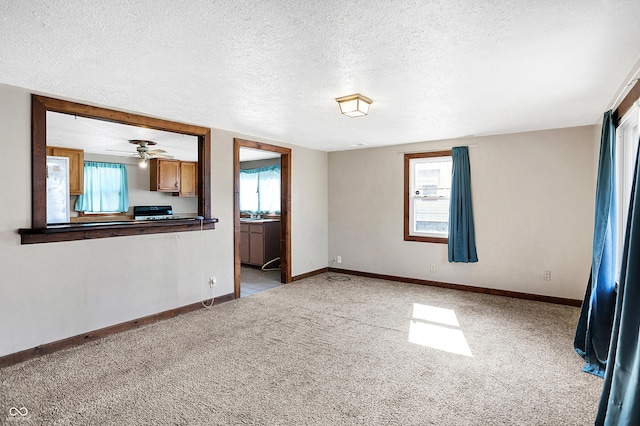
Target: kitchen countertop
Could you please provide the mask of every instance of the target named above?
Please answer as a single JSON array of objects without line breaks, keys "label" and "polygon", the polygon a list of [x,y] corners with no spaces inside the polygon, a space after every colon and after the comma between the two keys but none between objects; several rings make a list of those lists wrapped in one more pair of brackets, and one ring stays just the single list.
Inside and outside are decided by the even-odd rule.
[{"label": "kitchen countertop", "polygon": [[[71,217],[69,222],[75,224],[94,223],[126,222],[143,222],[143,220],[136,220],[133,215],[89,215],[85,216]],[[165,220],[194,219],[196,218],[196,214],[185,213],[187,214],[178,214],[174,215],[169,219],[162,219]]]},{"label": "kitchen countertop", "polygon": [[240,221],[242,223],[259,223],[274,222],[278,222],[281,220],[279,219],[275,219],[263,218],[259,219],[243,218],[241,216]]}]

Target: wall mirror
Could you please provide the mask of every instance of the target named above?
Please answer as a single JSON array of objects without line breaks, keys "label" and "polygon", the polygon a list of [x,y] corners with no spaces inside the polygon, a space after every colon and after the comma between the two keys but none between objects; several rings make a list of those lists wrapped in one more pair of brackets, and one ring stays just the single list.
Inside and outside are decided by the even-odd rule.
[{"label": "wall mirror", "polygon": [[[32,228],[20,230],[22,244],[168,232],[213,229],[217,219],[211,217],[210,202],[210,129],[202,127],[40,96],[32,94]],[[84,160],[125,165],[131,177],[130,196],[130,209],[119,218],[97,216],[80,218],[76,211],[68,223],[47,223],[47,156],[71,156],[64,149],[80,152],[85,156]],[[150,191],[150,174],[160,162],[171,163],[172,167],[185,167],[184,176],[193,176],[193,189],[191,193],[182,193],[178,187],[162,191]],[[138,221],[133,218],[132,211],[135,205],[172,205],[178,215],[166,220]],[[75,202],[80,191],[70,194],[69,204]],[[140,167],[144,161],[146,169]]]}]

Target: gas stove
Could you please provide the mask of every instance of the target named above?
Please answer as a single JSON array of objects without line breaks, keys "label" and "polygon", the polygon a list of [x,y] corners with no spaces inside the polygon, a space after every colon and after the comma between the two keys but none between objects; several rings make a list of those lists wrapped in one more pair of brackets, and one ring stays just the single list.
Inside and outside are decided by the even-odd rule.
[{"label": "gas stove", "polygon": [[174,218],[172,208],[171,206],[134,206],[134,220],[163,220],[170,219]]}]

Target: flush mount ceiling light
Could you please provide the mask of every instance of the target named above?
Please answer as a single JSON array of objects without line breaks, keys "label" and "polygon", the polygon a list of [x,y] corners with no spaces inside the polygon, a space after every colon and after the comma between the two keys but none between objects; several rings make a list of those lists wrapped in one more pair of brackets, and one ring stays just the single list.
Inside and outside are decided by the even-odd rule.
[{"label": "flush mount ceiling light", "polygon": [[355,94],[353,95],[345,96],[336,99],[340,107],[341,113],[347,116],[351,117],[355,117],[367,115],[372,101],[368,98],[359,94]]}]

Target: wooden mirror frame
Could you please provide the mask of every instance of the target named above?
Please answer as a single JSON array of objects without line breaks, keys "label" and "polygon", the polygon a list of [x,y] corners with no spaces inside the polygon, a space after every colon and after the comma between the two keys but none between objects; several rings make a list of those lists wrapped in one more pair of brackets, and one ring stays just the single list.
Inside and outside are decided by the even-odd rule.
[{"label": "wooden mirror frame", "polygon": [[[31,98],[32,116],[31,130],[32,138],[32,227],[20,229],[21,243],[26,244],[101,238],[121,236],[214,229],[217,219],[211,217],[210,194],[210,178],[211,130],[207,128],[93,106],[32,94]],[[198,140],[198,214],[204,218],[202,221],[190,219],[178,220],[165,220],[142,222],[88,223],[59,225],[47,227],[46,212],[46,173],[47,111],[56,112],[100,120],[196,136]]]}]

